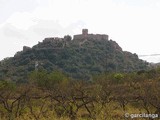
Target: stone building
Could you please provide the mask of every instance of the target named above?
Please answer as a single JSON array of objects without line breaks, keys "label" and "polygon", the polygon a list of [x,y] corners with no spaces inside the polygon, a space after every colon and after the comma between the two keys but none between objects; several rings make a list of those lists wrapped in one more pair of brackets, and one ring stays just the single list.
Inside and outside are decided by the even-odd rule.
[{"label": "stone building", "polygon": [[82,35],[87,36],[88,34],[88,29],[82,29]]},{"label": "stone building", "polygon": [[82,40],[86,39],[93,40],[109,40],[109,36],[105,34],[88,34],[88,29],[82,29],[82,34],[74,35],[73,40]]}]

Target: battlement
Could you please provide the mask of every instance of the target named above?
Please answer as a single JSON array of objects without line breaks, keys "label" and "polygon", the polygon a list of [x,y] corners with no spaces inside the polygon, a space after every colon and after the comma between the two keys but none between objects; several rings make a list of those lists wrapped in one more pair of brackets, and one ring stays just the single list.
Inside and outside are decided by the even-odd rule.
[{"label": "battlement", "polygon": [[48,37],[50,38],[45,38],[43,41],[44,43],[57,41],[62,41],[63,39],[64,38],[54,37]]},{"label": "battlement", "polygon": [[88,29],[83,29],[82,32],[82,34],[76,35],[74,35],[73,39],[76,40],[82,40],[86,39],[97,40],[109,40],[109,36],[105,34],[88,34]]}]

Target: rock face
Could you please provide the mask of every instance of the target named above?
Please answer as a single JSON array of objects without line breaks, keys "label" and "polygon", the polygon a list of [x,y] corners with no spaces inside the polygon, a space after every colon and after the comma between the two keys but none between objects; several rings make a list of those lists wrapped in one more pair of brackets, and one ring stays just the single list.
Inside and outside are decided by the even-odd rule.
[{"label": "rock face", "polygon": [[82,40],[86,39],[95,40],[109,40],[109,36],[104,34],[88,34],[88,29],[83,29],[82,32],[82,34],[76,35],[74,35],[73,40]]}]

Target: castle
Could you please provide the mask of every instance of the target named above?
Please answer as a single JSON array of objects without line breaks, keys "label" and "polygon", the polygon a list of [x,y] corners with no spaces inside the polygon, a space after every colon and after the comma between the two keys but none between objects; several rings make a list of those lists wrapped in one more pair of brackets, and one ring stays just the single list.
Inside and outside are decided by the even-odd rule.
[{"label": "castle", "polygon": [[[65,38],[53,37],[49,37],[44,39],[43,42],[39,42],[38,45],[34,46],[33,48],[37,48],[41,47],[42,49],[42,47],[47,48],[47,47],[54,48],[63,48],[70,45],[71,42],[79,43],[77,44],[81,45],[87,41],[88,40],[94,40],[98,41],[105,40],[109,40],[109,36],[105,34],[88,34],[88,29],[82,29],[82,34],[74,35],[73,37],[73,42],[71,37],[72,36],[67,35],[63,37]],[[26,46],[23,47],[23,52],[25,52],[31,50],[32,48]]]},{"label": "castle", "polygon": [[88,34],[88,29],[82,29],[82,34],[74,35],[73,40],[82,40],[86,39],[95,40],[109,40],[109,36],[104,34]]},{"label": "castle", "polygon": [[[75,35],[73,36],[73,40],[87,40],[85,39],[90,40],[109,40],[109,36],[105,34],[88,34],[88,29],[82,29],[82,34]],[[42,41],[45,43],[49,42],[53,42],[58,41],[56,42],[62,41],[66,41],[68,38],[65,36],[64,38],[54,37],[46,38]]]}]

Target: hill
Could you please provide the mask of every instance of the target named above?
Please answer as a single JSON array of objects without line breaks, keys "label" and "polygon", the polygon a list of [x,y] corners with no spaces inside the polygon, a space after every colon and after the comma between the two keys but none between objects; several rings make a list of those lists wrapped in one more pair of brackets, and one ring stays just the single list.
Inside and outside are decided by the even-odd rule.
[{"label": "hill", "polygon": [[0,79],[9,79],[17,81],[25,81],[26,77],[31,71],[44,69],[50,72],[54,70],[58,70],[62,71],[71,77],[77,79],[90,79],[94,75],[106,72],[127,72],[143,70],[147,69],[148,63],[138,58],[138,56],[127,51],[123,51],[121,47],[113,40],[109,40],[108,35],[94,34],[88,34],[88,30],[84,29],[80,35],[76,35],[72,38],[68,35],[63,38],[52,37],[50,38],[46,38],[41,42],[31,48],[26,46],[24,46],[22,51],[16,53],[14,57],[4,59],[0,65]]}]

